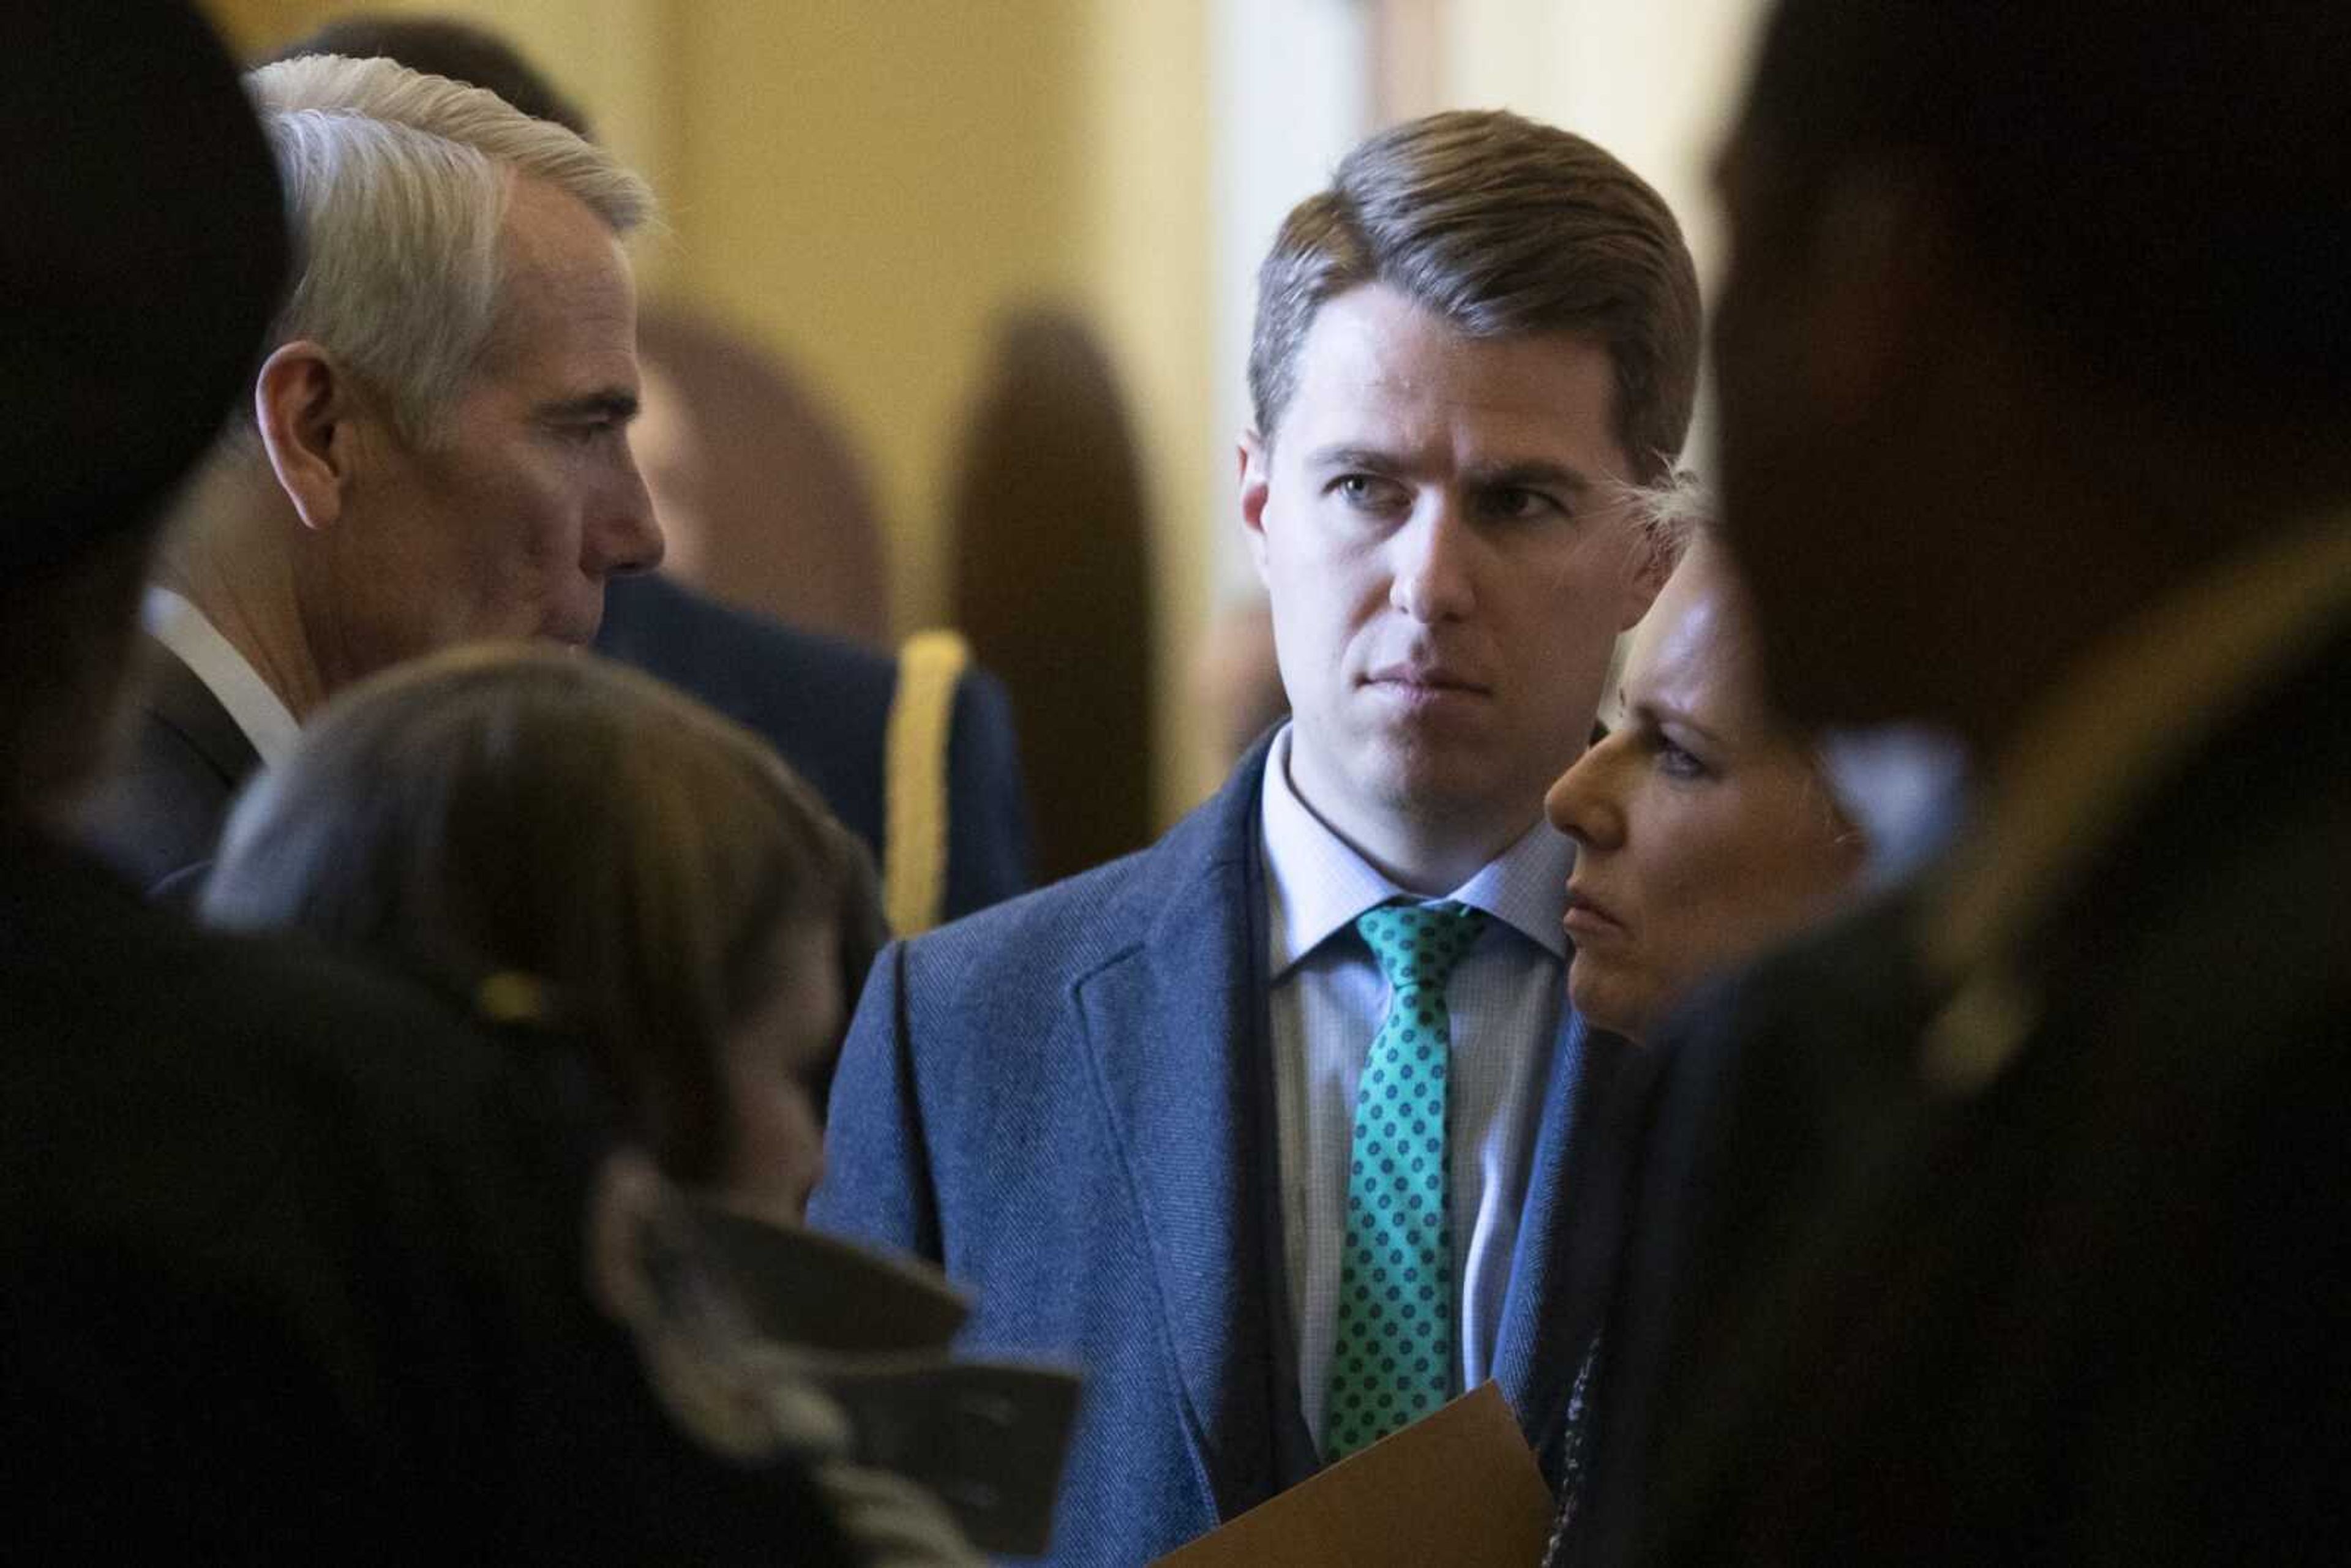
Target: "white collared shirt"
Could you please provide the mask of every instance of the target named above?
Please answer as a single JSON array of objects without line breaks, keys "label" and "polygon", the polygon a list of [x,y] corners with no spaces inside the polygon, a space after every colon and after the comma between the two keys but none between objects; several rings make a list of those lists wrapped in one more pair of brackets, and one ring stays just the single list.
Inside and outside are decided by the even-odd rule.
[{"label": "white collared shirt", "polygon": [[289,709],[235,648],[193,603],[167,588],[149,587],[141,608],[144,629],[183,662],[224,707],[254,747],[264,768],[277,766],[291,750],[300,729]]},{"label": "white collared shirt", "polygon": [[[1405,894],[1327,827],[1293,791],[1288,773],[1291,731],[1285,726],[1267,758],[1261,828],[1269,905],[1270,1012],[1284,1247],[1302,1406],[1316,1448],[1322,1447],[1328,1368],[1332,1350],[1357,1083],[1389,997],[1384,975],[1352,923],[1364,912]],[[1573,845],[1539,819],[1511,847],[1447,896],[1493,917],[1447,984],[1452,1052],[1447,1117],[1458,1342],[1458,1388],[1473,1387],[1489,1377],[1530,1176],[1530,1161],[1562,1020],[1567,947],[1561,924]]]}]

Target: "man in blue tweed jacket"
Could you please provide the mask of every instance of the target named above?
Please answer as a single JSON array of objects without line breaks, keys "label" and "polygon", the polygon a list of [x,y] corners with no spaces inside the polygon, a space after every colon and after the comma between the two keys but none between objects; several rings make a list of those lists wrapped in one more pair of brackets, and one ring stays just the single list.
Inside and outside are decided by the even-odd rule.
[{"label": "man in blue tweed jacket", "polygon": [[[1503,113],[1447,113],[1402,126],[1363,145],[1287,221],[1262,271],[1250,370],[1254,425],[1239,441],[1240,520],[1270,594],[1292,721],[1256,746],[1218,796],[1149,850],[886,952],[861,1004],[832,1102],[831,1173],[811,1210],[817,1224],[934,1258],[977,1294],[968,1348],[1073,1360],[1090,1380],[1058,1516],[1054,1562],[1133,1563],[1181,1545],[1399,1422],[1332,1416],[1359,1404],[1405,1411],[1495,1379],[1535,1439],[1552,1434],[1597,1304],[1564,1286],[1561,1241],[1575,1195],[1571,1149],[1622,1047],[1587,1034],[1563,1004],[1562,915],[1570,849],[1541,820],[1545,786],[1586,741],[1616,635],[1643,614],[1669,563],[1638,530],[1620,493],[1665,471],[1686,434],[1696,370],[1698,290],[1679,231],[1654,191],[1590,142]],[[1382,1070],[1366,1062],[1416,1005],[1442,1055],[1423,1249],[1437,1348],[1399,1371],[1348,1335],[1361,1204],[1384,1201],[1356,1186]],[[1446,924],[1458,962],[1405,1009],[1357,920],[1401,901]]]}]

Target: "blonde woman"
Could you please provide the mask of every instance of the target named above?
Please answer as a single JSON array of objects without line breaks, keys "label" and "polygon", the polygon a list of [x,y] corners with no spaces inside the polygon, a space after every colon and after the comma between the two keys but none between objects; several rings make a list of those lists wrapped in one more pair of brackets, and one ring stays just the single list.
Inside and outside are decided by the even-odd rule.
[{"label": "blonde woman", "polygon": [[1593,1024],[1640,1041],[1696,979],[1750,956],[1829,911],[1854,884],[1863,866],[1862,836],[1840,811],[1811,745],[1784,727],[1762,701],[1742,592],[1705,526],[1706,497],[1687,485],[1638,498],[1669,547],[1688,540],[1678,567],[1637,631],[1624,671],[1618,719],[1549,790],[1546,813],[1578,845],[1563,924],[1574,949],[1567,980],[1573,1005]]}]

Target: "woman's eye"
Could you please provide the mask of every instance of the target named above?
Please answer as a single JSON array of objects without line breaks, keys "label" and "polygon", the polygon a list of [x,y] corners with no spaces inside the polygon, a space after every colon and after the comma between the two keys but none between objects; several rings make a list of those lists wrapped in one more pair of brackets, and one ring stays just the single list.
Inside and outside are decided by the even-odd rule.
[{"label": "woman's eye", "polygon": [[1656,744],[1655,757],[1659,771],[1673,779],[1684,780],[1695,780],[1707,777],[1709,770],[1704,762],[1689,750],[1660,736]]}]

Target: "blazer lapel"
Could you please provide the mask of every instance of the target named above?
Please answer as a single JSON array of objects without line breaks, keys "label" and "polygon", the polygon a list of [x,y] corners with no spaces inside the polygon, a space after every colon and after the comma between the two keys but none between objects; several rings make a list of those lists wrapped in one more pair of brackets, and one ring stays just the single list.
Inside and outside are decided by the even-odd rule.
[{"label": "blazer lapel", "polygon": [[[1553,1479],[1574,1375],[1604,1311],[1604,1271],[1593,1258],[1591,1268],[1571,1244],[1592,1245],[1613,1221],[1609,1215],[1580,1212],[1585,1194],[1586,1153],[1632,1048],[1619,1038],[1592,1030],[1570,1009],[1564,1010],[1532,1158],[1526,1207],[1521,1216],[1493,1363],[1493,1374],[1540,1456],[1547,1477]],[[1596,1179],[1590,1186],[1604,1191],[1614,1185]]]},{"label": "blazer lapel", "polygon": [[1217,805],[1160,849],[1166,871],[1140,880],[1162,903],[1140,944],[1078,983],[1076,998],[1152,1260],[1156,1299],[1185,1396],[1186,1429],[1220,1517],[1230,1517],[1271,1492],[1270,1349],[1265,1215],[1270,1179],[1259,1158],[1268,1097],[1261,954],[1262,892],[1254,871],[1257,769],[1244,767]]}]

